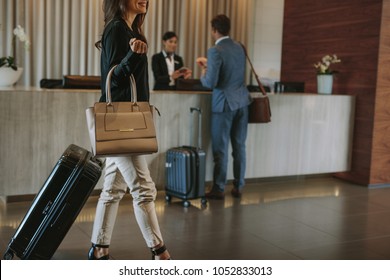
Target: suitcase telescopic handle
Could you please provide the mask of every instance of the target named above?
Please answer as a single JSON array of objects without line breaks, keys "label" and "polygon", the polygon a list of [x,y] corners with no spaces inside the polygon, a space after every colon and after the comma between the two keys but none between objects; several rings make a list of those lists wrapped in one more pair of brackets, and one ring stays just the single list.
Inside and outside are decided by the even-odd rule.
[{"label": "suitcase telescopic handle", "polygon": [[[190,107],[190,113],[193,113],[194,111],[198,112],[198,147],[201,148],[202,144],[202,132],[201,119],[201,115],[202,111],[201,108],[197,107]],[[194,127],[193,123],[195,122],[194,118],[192,118],[191,125],[190,140],[192,143],[193,139],[193,135]]]},{"label": "suitcase telescopic handle", "polygon": [[190,110],[191,113],[193,113],[193,111],[198,111],[201,115],[201,109],[198,107],[191,107]]}]

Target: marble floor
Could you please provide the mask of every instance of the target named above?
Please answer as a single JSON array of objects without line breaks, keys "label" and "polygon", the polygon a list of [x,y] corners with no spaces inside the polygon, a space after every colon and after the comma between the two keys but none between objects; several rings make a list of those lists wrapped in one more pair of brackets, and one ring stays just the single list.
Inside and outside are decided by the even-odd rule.
[{"label": "marble floor", "polygon": [[[211,201],[203,208],[200,199],[191,200],[191,207],[184,208],[181,200],[174,198],[170,204],[166,203],[164,191],[159,191],[156,205],[163,236],[173,258],[177,260],[302,260],[390,260],[390,188],[372,189],[342,181],[330,176],[315,176],[253,181],[246,186],[241,200],[230,196],[231,186],[227,186],[225,201]],[[150,254],[142,238],[133,214],[131,196],[127,195],[121,202],[110,251],[112,258],[117,260],[150,259]],[[60,260],[82,260],[87,258],[97,196],[90,197],[82,211],[53,257]],[[0,202],[0,250],[2,254],[6,251],[7,245],[29,207],[31,202],[16,202],[5,204]]]}]

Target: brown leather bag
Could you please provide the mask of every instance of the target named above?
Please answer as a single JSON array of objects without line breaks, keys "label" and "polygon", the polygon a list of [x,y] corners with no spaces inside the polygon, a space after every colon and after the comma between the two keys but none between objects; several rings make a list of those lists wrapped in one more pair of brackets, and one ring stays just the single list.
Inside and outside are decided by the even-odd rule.
[{"label": "brown leather bag", "polygon": [[100,89],[101,87],[100,82],[101,84],[101,77],[99,76],[91,76],[71,75],[65,75],[63,78],[63,88],[74,89]]},{"label": "brown leather bag", "polygon": [[102,102],[96,102],[94,107],[87,108],[86,113],[87,122],[92,148],[93,155],[102,157],[111,156],[137,155],[154,153],[158,151],[158,146],[153,116],[154,107],[147,102],[137,102],[137,96],[135,80],[131,74],[130,78],[130,82],[132,90],[132,102],[111,102],[111,90],[110,86],[112,73],[116,66],[109,71],[106,82],[106,103]]},{"label": "brown leather bag", "polygon": [[257,74],[247,53],[245,46],[241,44],[244,50],[246,56],[251,68],[252,72],[254,75],[261,91],[262,95],[252,96],[252,101],[249,106],[249,110],[248,123],[267,123],[271,122],[271,109],[269,99],[265,90]]},{"label": "brown leather bag", "polygon": [[252,97],[252,101],[250,105],[249,106],[249,110],[248,123],[267,123],[271,121],[271,114],[270,105],[268,97],[263,95],[264,96],[260,96]]}]

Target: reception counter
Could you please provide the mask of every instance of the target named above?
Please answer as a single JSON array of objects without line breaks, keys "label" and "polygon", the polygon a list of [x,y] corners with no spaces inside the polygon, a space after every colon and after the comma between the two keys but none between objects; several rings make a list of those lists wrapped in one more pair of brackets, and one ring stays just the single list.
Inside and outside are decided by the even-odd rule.
[{"label": "reception counter", "polygon": [[[349,171],[350,162],[355,101],[353,96],[339,95],[295,94],[269,95],[272,112],[272,122],[267,124],[249,124],[247,144],[247,167],[246,178],[260,178],[328,173]],[[0,159],[0,196],[4,197],[33,194],[37,193],[65,148],[72,143],[86,148],[90,147],[85,118],[85,109],[93,105],[100,95],[100,91],[86,90],[46,90],[31,88],[0,89],[1,122]],[[165,152],[171,147],[196,143],[197,128],[196,115],[190,114],[190,107],[198,107],[202,109],[202,147],[207,151],[206,166],[206,181],[212,181],[213,164],[209,129],[211,93],[207,92],[158,91],[151,93],[151,103],[159,109],[161,116],[156,116],[156,123],[159,145],[159,153],[147,156],[152,175],[159,189],[164,189],[165,173]],[[230,158],[228,179],[232,179],[232,162]],[[195,133],[190,133],[191,121],[195,121]],[[101,179],[96,188],[101,188]]]}]

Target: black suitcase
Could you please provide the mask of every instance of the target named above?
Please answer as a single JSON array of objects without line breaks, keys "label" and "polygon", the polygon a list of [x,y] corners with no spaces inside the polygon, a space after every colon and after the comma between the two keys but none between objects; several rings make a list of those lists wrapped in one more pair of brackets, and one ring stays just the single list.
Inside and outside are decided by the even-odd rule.
[{"label": "black suitcase", "polygon": [[65,151],[53,169],[50,175],[34,199],[30,208],[26,214],[8,245],[7,249],[4,255],[4,259],[13,259],[14,255],[22,259],[51,259],[57,249],[75,220],[98,181],[101,175],[103,166],[102,162],[92,157],[90,152],[82,148],[72,144]]},{"label": "black suitcase", "polygon": [[[166,193],[166,201],[170,202],[172,197],[182,198],[184,207],[189,207],[191,204],[189,200],[199,198],[201,198],[201,202],[202,206],[206,205],[207,201],[205,197],[205,163],[206,153],[201,147],[201,108],[190,108],[190,112],[193,113],[194,111],[198,112],[198,146],[182,146],[169,149],[166,153],[166,158],[165,179],[166,183],[165,187]],[[193,127],[191,127],[191,132],[193,131]]]}]

